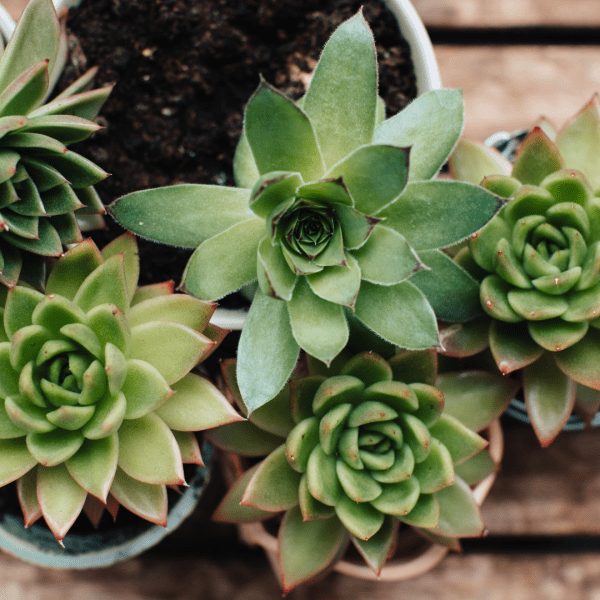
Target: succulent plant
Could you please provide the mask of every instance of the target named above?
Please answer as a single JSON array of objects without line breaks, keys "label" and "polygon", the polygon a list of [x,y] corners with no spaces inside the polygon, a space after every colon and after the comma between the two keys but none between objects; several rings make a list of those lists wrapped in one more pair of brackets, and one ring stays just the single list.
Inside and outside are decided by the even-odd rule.
[{"label": "succulent plant", "polygon": [[45,257],[62,255],[63,245],[79,242],[82,238],[76,214],[100,214],[106,212],[93,186],[108,174],[86,158],[67,149],[66,145],[83,140],[100,128],[92,121],[110,92],[110,88],[86,91],[96,70],[91,70],[51,101],[44,104],[49,89],[49,72],[55,63],[59,47],[59,23],[51,0],[32,0],[24,12],[14,34],[0,58],[0,282],[12,288],[20,277],[39,287],[43,286]]},{"label": "succulent plant", "polygon": [[241,419],[210,381],[190,371],[220,343],[226,332],[207,323],[216,306],[182,294],[173,294],[173,281],[137,288],[139,265],[134,235],[124,234],[99,251],[90,239],[80,243],[56,261],[48,275],[45,295],[30,287],[18,285],[4,293],[0,354],[0,486],[15,480],[26,526],[43,516],[58,541],[62,540],[86,503],[93,515],[104,504],[113,509],[118,503],[151,522],[166,525],[167,506],[166,485],[184,485],[183,463],[203,464],[194,431]]},{"label": "succulent plant", "polygon": [[279,393],[295,366],[300,348],[328,364],[347,344],[349,332],[347,320],[349,313],[389,342],[412,350],[433,347],[438,341],[434,307],[443,318],[461,321],[479,313],[476,282],[438,249],[460,241],[487,222],[502,204],[496,196],[470,184],[430,179],[438,172],[460,135],[463,122],[463,98],[458,90],[438,90],[421,96],[401,112],[385,121],[383,104],[377,98],[377,64],[373,36],[361,12],[340,26],[325,46],[306,95],[296,103],[262,81],[246,107],[243,132],[234,158],[236,188],[189,184],[131,193],[112,204],[109,211],[125,228],[155,241],[196,249],[187,266],[182,286],[190,293],[205,300],[216,300],[254,281],[259,283],[238,348],[238,380],[246,403],[252,411]]},{"label": "succulent plant", "polygon": [[[519,147],[514,166],[489,150],[467,141],[461,142],[451,160],[454,176],[472,181],[487,173],[480,185],[510,200],[482,230],[469,238],[468,246],[457,255],[457,260],[481,281],[480,292],[481,305],[490,318],[454,329],[446,339],[453,354],[465,356],[479,351],[488,344],[500,371],[505,374],[520,370],[528,414],[539,439],[544,447],[554,439],[576,406],[590,417],[600,406],[600,378],[598,374],[600,359],[600,278],[600,114],[597,99],[593,100],[556,135],[546,121],[535,127]],[[472,334],[467,344],[452,337],[463,336],[469,328]]]},{"label": "succulent plant", "polygon": [[[488,443],[471,429],[482,429],[505,408],[515,390],[513,383],[497,374],[478,372],[437,374],[437,356],[434,350],[402,351],[387,360],[369,351],[336,359],[327,376],[314,374],[292,380],[276,398],[250,414],[248,421],[227,425],[205,432],[209,439],[219,447],[243,456],[269,455],[242,475],[234,484],[213,516],[219,521],[244,522],[266,519],[281,511],[286,511],[280,527],[278,557],[284,592],[334,566],[350,538],[371,568],[379,573],[393,546],[399,521],[416,527],[429,536],[453,547],[458,536],[480,536],[483,526],[469,487],[459,474],[464,474],[471,483],[486,476],[496,468],[484,448]],[[223,363],[224,378],[242,411],[247,412],[235,380],[235,365],[232,361]]]}]

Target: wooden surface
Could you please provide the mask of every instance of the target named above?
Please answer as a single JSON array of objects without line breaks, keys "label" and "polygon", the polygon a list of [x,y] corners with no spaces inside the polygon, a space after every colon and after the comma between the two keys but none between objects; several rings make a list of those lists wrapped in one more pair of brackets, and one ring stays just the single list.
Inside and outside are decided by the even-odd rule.
[{"label": "wooden surface", "polygon": [[[487,539],[470,541],[462,555],[451,554],[433,571],[416,579],[396,584],[364,582],[335,574],[289,594],[290,600],[489,600],[600,600],[600,477],[600,430],[564,433],[547,449],[541,449],[529,428],[513,425],[507,430],[504,466],[482,510],[489,534]],[[463,88],[467,115],[465,135],[481,141],[494,132],[531,126],[542,114],[558,126],[583,106],[595,91],[600,91],[600,0],[412,0],[435,39],[445,40],[435,47],[444,87]],[[122,565],[90,572],[56,571],[34,567],[0,554],[0,600],[261,600],[281,598],[279,587],[261,551],[246,549],[238,542],[232,529],[219,529],[196,515],[165,547]],[[586,32],[586,45],[564,45],[564,32],[576,29]],[[23,0],[1,0],[16,17]],[[556,28],[556,43],[548,43],[547,28]],[[513,45],[515,29],[519,31],[521,45]]]},{"label": "wooden surface", "polygon": [[532,127],[540,116],[544,116],[557,126],[561,126],[569,117],[578,112],[596,91],[600,91],[600,46],[457,46],[443,45],[435,47],[444,88],[463,88],[466,114],[465,136],[471,139],[481,141],[498,130],[512,131],[521,128]]},{"label": "wooden surface", "polygon": [[495,28],[533,26],[568,26],[575,27],[600,25],[600,3],[596,0],[411,0],[427,27],[462,28],[477,28],[486,27]]}]

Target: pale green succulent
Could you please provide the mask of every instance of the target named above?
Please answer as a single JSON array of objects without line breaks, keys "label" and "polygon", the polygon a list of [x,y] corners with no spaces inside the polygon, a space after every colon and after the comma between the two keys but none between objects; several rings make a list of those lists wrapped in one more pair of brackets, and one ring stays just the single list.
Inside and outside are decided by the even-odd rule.
[{"label": "pale green succulent", "polygon": [[51,266],[45,294],[19,284],[4,294],[0,334],[0,486],[16,481],[26,526],[42,516],[60,543],[84,506],[94,515],[104,504],[112,510],[119,504],[151,522],[167,525],[167,485],[185,485],[183,463],[203,464],[194,431],[241,419],[210,381],[190,371],[216,347],[226,332],[208,324],[216,305],[181,294],[173,294],[173,282],[137,288],[139,265],[134,235],[124,234],[99,251],[90,239],[77,245]]},{"label": "pale green succulent", "polygon": [[[387,360],[372,352],[357,354],[336,362],[325,375],[313,375],[292,380],[276,398],[250,414],[249,420],[209,430],[206,435],[216,446],[243,456],[268,456],[237,479],[213,516],[220,521],[243,522],[263,520],[285,510],[279,533],[278,560],[284,593],[334,566],[350,539],[371,567],[378,575],[394,546],[399,522],[416,527],[424,534],[447,545],[455,545],[457,537],[480,535],[484,526],[468,485],[488,475],[496,467],[485,449],[487,442],[472,430],[482,429],[506,407],[517,386],[511,381],[490,373],[474,372],[437,374],[437,357],[434,350],[416,352],[402,351]],[[235,379],[235,364],[223,364],[225,380],[242,411],[246,410]]]},{"label": "pale green succulent", "polygon": [[110,92],[110,88],[86,91],[96,71],[91,70],[48,103],[43,104],[49,92],[49,72],[53,69],[59,49],[59,23],[51,0],[31,0],[7,46],[1,53],[0,64],[0,282],[12,288],[20,277],[39,287],[43,285],[45,257],[61,256],[64,244],[78,243],[82,238],[76,214],[103,214],[105,210],[93,185],[106,177],[107,173],[86,158],[66,148],[68,144],[84,140],[100,127],[92,122]]},{"label": "pale green succulent", "polygon": [[463,125],[463,105],[460,91],[438,90],[420,97],[400,113],[386,120],[377,93],[377,61],[372,33],[360,13],[340,26],[325,46],[306,95],[296,103],[262,81],[246,107],[243,132],[233,164],[238,188],[204,185],[183,185],[136,192],[113,202],[109,211],[122,225],[148,239],[196,249],[187,266],[182,286],[190,293],[204,299],[216,300],[254,281],[259,283],[238,348],[238,375],[243,396],[252,410],[277,395],[295,366],[300,348],[328,364],[347,344],[349,332],[347,320],[349,313],[390,343],[413,349],[430,348],[438,343],[436,315],[451,320],[466,320],[479,312],[476,282],[438,249],[460,241],[487,222],[500,206],[500,199],[476,186],[452,181],[431,181],[456,143]]},{"label": "pale green succulent", "polygon": [[500,371],[505,374],[516,372],[521,377],[528,414],[541,444],[548,445],[562,428],[574,409],[590,419],[600,406],[600,253],[600,111],[596,97],[557,134],[546,121],[534,128],[518,149],[514,165],[489,150],[467,141],[461,141],[450,163],[454,176],[472,181],[479,180],[483,186],[508,199],[507,205],[480,231],[471,237],[467,247],[457,255],[457,260],[481,281],[480,294],[481,305],[490,318],[456,328],[445,340],[449,350],[456,356],[472,355],[489,345]]}]

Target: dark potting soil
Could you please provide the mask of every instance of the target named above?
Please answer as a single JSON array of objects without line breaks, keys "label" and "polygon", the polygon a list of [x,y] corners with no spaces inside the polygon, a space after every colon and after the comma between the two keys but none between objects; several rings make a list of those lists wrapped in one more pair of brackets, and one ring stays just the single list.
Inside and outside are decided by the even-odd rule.
[{"label": "dark potting soil", "polygon": [[[105,128],[73,149],[89,157],[113,175],[96,187],[106,205],[124,193],[176,183],[199,183],[233,185],[232,163],[235,147],[241,131],[244,106],[259,82],[259,75],[295,99],[304,94],[306,78],[312,70],[327,39],[336,27],[363,7],[363,12],[375,35],[380,69],[380,95],[384,98],[390,115],[396,113],[417,95],[409,48],[400,34],[394,17],[380,0],[174,0],[83,0],[78,8],[71,12],[68,24],[72,59],[57,89],[61,89],[93,65],[100,68],[94,85],[116,84],[98,119]],[[140,284],[172,279],[179,284],[185,264],[191,252],[141,241],[140,250],[143,269]],[[101,247],[121,231],[108,216],[110,230],[92,235]]]}]

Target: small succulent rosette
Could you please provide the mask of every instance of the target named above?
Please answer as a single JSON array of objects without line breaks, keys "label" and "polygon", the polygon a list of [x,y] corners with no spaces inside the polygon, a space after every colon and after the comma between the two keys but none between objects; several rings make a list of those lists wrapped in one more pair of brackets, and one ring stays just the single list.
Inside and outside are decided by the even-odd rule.
[{"label": "small succulent rosette", "polygon": [[205,378],[190,371],[218,345],[226,332],[208,324],[215,306],[182,294],[173,294],[173,281],[137,288],[139,265],[134,235],[124,234],[99,251],[90,239],[80,243],[55,262],[48,276],[45,295],[30,287],[18,285],[4,293],[0,338],[0,486],[15,481],[26,527],[42,516],[60,543],[82,510],[97,522],[104,506],[114,514],[119,504],[152,523],[167,525],[167,486],[185,485],[183,463],[203,464],[195,431],[241,419],[217,389]]},{"label": "small succulent rosette", "polygon": [[233,163],[237,188],[212,185],[183,185],[135,192],[116,201],[108,210],[124,227],[144,237],[164,243],[196,249],[186,268],[183,285],[187,292],[205,300],[216,300],[254,282],[259,282],[238,348],[238,380],[244,399],[253,410],[278,394],[294,369],[301,349],[327,364],[346,347],[349,335],[348,319],[351,314],[387,341],[405,348],[424,349],[438,345],[437,317],[459,321],[471,318],[479,311],[476,281],[439,249],[458,242],[483,226],[502,205],[496,195],[466,182],[433,180],[459,138],[463,123],[463,99],[459,90],[434,90],[415,100],[401,112],[387,119],[377,92],[377,58],[372,33],[360,12],[337,29],[325,46],[305,96],[295,103],[262,80],[246,107],[243,131]]},{"label": "small succulent rosette", "polygon": [[[394,547],[399,523],[413,525],[429,538],[455,548],[458,536],[479,536],[483,530],[481,517],[468,484],[479,481],[495,470],[495,465],[486,449],[487,441],[474,432],[485,427],[504,410],[515,390],[513,383],[497,374],[478,371],[437,375],[437,354],[433,351],[402,351],[388,360],[370,351],[335,361],[326,375],[312,375],[292,380],[275,399],[248,415],[250,420],[220,427],[205,433],[216,446],[242,456],[268,456],[248,470],[234,484],[214,514],[217,520],[240,523],[263,520],[285,511],[279,530],[278,565],[284,592],[331,569],[351,541],[377,575]],[[236,382],[234,360],[223,364],[224,377],[242,412],[246,410]]]},{"label": "small succulent rosette", "polygon": [[91,224],[103,224],[89,216],[103,214],[105,210],[93,186],[107,176],[106,172],[84,157],[66,148],[68,144],[84,140],[100,128],[93,121],[110,92],[110,88],[87,91],[96,70],[91,70],[48,103],[44,104],[49,89],[49,74],[56,60],[59,49],[59,23],[51,0],[32,0],[27,7],[10,41],[0,58],[0,282],[12,288],[20,277],[43,290],[45,258],[61,256],[64,244],[78,243],[82,238],[76,215],[86,214]]},{"label": "small succulent rosette", "polygon": [[458,253],[456,260],[480,281],[480,302],[488,317],[472,323],[453,327],[443,337],[447,352],[455,356],[469,356],[489,347],[498,367],[503,374],[517,372],[521,377],[528,415],[542,445],[547,446],[562,428],[574,409],[589,420],[600,407],[600,206],[600,114],[598,101],[596,97],[557,134],[545,120],[535,127],[519,148],[513,165],[491,150],[467,141],[461,141],[450,161],[453,176],[471,181],[479,180],[483,186],[508,199],[502,210],[484,228],[469,239],[468,246]]}]

